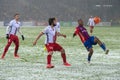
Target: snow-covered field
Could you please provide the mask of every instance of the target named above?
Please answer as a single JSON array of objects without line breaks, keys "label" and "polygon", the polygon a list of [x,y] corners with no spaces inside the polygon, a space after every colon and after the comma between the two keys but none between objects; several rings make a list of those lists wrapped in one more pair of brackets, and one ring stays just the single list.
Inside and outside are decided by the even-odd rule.
[{"label": "snow-covered field", "polygon": [[[0,58],[0,80],[120,80],[120,27],[95,27],[93,36],[94,35],[100,38],[106,45],[110,50],[109,54],[107,55],[105,55],[101,48],[98,45],[94,46],[94,55],[93,53],[91,64],[88,64],[87,61],[87,53],[88,53],[81,42],[78,37],[72,38],[72,36],[74,29],[73,27],[63,27],[61,28],[61,32],[67,35],[67,37],[66,39],[59,37],[57,41],[59,43],[64,47],[66,51],[67,57],[68,62],[71,63],[72,66],[70,67],[66,67],[62,65],[62,60],[60,54],[61,53],[55,52],[53,56],[52,62],[55,66],[55,68],[51,69],[46,69],[46,56],[47,54],[45,50],[44,52],[44,40],[45,36],[41,37],[41,38],[36,46],[32,46],[32,43],[38,34],[43,28],[39,27],[41,28],[36,27],[38,28],[22,28],[25,38],[25,41],[22,41],[20,35],[20,42],[19,55],[22,57],[19,59],[15,59],[13,56],[14,48],[14,44],[10,47],[8,52],[4,60],[1,60]],[[5,28],[0,28],[0,55],[2,54],[4,47],[5,46],[7,41],[5,38]]]}]

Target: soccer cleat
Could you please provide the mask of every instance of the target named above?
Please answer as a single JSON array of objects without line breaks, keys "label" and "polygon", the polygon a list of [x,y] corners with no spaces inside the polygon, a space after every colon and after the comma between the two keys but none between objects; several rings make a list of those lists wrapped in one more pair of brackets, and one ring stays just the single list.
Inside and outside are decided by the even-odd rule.
[{"label": "soccer cleat", "polygon": [[4,57],[3,55],[0,59],[4,59]]},{"label": "soccer cleat", "polygon": [[62,64],[66,66],[71,66],[71,64],[70,64],[66,62],[67,63]]},{"label": "soccer cleat", "polygon": [[50,64],[47,64],[46,68],[54,68],[54,65]]},{"label": "soccer cleat", "polygon": [[90,64],[90,61],[87,62]]},{"label": "soccer cleat", "polygon": [[105,52],[106,56],[109,52],[109,50],[106,50]]},{"label": "soccer cleat", "polygon": [[14,54],[15,59],[16,58],[19,58],[19,55],[18,54]]},{"label": "soccer cleat", "polygon": [[5,54],[4,53],[2,54],[0,59],[4,59],[5,58]]}]

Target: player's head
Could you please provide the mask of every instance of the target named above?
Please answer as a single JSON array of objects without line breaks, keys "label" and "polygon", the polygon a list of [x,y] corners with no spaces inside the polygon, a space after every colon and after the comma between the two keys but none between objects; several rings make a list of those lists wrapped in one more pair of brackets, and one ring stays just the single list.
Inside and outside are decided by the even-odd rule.
[{"label": "player's head", "polygon": [[93,18],[93,16],[90,16],[90,18]]},{"label": "player's head", "polygon": [[54,17],[56,21],[57,23],[58,21],[59,20],[55,17]]},{"label": "player's head", "polygon": [[17,13],[15,14],[14,15],[14,19],[19,20],[20,17],[18,16],[21,14]]},{"label": "player's head", "polygon": [[84,24],[82,19],[78,19],[78,25],[83,26]]},{"label": "player's head", "polygon": [[56,26],[56,22],[57,23],[55,19],[56,18],[49,18],[48,23],[50,24],[48,25],[55,26]]}]

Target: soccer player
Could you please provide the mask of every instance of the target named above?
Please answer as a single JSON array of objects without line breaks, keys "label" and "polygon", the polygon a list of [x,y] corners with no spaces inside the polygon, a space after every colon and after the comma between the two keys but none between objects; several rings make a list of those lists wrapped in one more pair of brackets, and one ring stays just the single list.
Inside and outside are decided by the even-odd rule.
[{"label": "soccer player", "polygon": [[89,18],[87,25],[90,27],[90,34],[92,35],[95,24],[94,19],[92,16]]},{"label": "soccer player", "polygon": [[24,37],[20,29],[21,24],[19,20],[19,15],[17,12],[14,16],[14,19],[10,21],[10,22],[7,28],[6,29],[6,37],[8,40],[6,47],[5,45],[4,51],[1,57],[3,60],[12,42],[14,42],[15,46],[14,56],[15,58],[19,58],[18,52],[19,46],[19,40],[17,35],[16,34],[18,31],[21,36],[23,41],[24,39]]},{"label": "soccer player", "polygon": [[77,34],[79,36],[82,42],[88,51],[89,52],[88,57],[88,63],[90,63],[92,55],[93,55],[93,50],[92,45],[94,45],[99,44],[99,45],[105,52],[105,54],[108,54],[109,50],[107,50],[105,44],[100,41],[99,38],[98,38],[94,36],[89,36],[89,35],[86,29],[83,25],[84,25],[82,19],[79,19],[78,22],[78,27],[76,27],[76,29],[73,35],[74,38]]},{"label": "soccer player", "polygon": [[[60,34],[60,23],[59,23],[57,18],[55,17],[54,17],[56,21],[56,25],[55,28],[58,34],[59,32]],[[55,37],[56,39],[54,40],[57,40],[57,38],[56,34]],[[46,50],[46,46],[45,45],[44,50]]]},{"label": "soccer player", "polygon": [[48,53],[47,58],[47,64],[46,68],[54,68],[54,65],[51,64],[51,60],[53,52],[53,51],[57,51],[61,52],[61,56],[63,59],[63,65],[68,66],[72,66],[67,62],[66,57],[65,50],[57,43],[56,42],[56,38],[54,37],[59,36],[61,36],[65,38],[66,38],[66,35],[59,33],[57,31],[55,27],[57,22],[56,22],[55,18],[49,18],[48,23],[50,24],[41,32],[40,33],[36,39],[33,43],[33,45],[36,45],[37,42],[40,37],[45,34],[46,36],[45,45],[47,49]]}]

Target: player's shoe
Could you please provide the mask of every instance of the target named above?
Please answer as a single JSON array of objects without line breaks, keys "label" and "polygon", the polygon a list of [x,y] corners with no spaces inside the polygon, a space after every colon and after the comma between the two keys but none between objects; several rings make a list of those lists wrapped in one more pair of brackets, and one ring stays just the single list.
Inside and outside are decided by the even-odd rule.
[{"label": "player's shoe", "polygon": [[3,53],[0,59],[4,59],[5,58],[5,54]]},{"label": "player's shoe", "polygon": [[68,66],[71,66],[71,64],[70,64],[67,62],[62,65]]},{"label": "player's shoe", "polygon": [[87,62],[90,64],[90,61]]},{"label": "player's shoe", "polygon": [[46,68],[54,68],[54,65],[50,64],[47,64]]},{"label": "player's shoe", "polygon": [[105,52],[106,56],[109,52],[109,50],[106,50]]},{"label": "player's shoe", "polygon": [[3,57],[2,55],[0,59],[4,59],[4,55]]},{"label": "player's shoe", "polygon": [[19,55],[18,54],[14,54],[15,59],[16,58],[19,58]]}]

